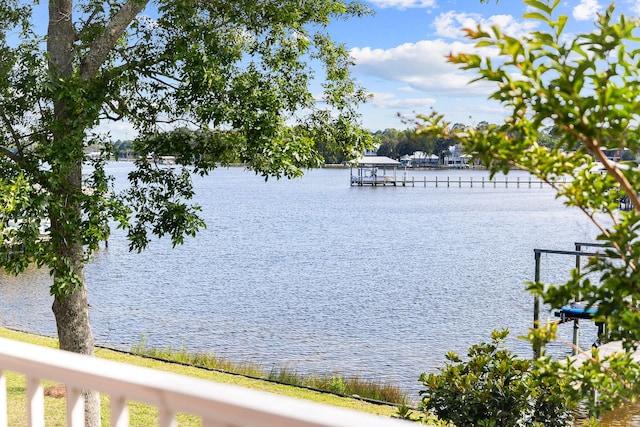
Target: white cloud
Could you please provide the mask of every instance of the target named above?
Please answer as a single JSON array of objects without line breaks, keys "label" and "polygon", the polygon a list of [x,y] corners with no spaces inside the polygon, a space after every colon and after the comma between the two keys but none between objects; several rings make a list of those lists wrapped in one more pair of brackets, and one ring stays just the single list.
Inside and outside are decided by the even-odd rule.
[{"label": "white cloud", "polygon": [[463,33],[462,28],[475,28],[481,16],[476,14],[456,13],[453,10],[439,15],[434,21],[435,30],[437,35],[450,38],[459,38]]},{"label": "white cloud", "polygon": [[588,20],[592,20],[596,17],[598,13],[602,11],[603,7],[600,5],[598,0],[580,0],[580,3],[573,10],[573,16],[576,20],[583,21]]},{"label": "white cloud", "polygon": [[[414,42],[408,43],[389,49],[354,48],[350,51],[356,63],[355,72],[369,75],[385,81],[402,83],[417,91],[426,92],[431,96],[438,94],[457,92],[461,94],[475,95],[488,93],[486,86],[477,84],[472,86],[468,84],[471,79],[470,75],[461,71],[458,66],[448,63],[446,59],[447,55],[462,52],[481,52],[471,45],[458,42],[448,43],[440,40]],[[482,56],[490,56],[491,52],[483,49]]]},{"label": "white cloud", "polygon": [[378,7],[383,8],[396,8],[400,9],[415,8],[428,8],[436,6],[436,0],[370,0],[370,4],[371,3]]},{"label": "white cloud", "polygon": [[517,37],[530,32],[537,27],[537,22],[517,20],[512,15],[495,15],[485,18],[478,14],[470,13],[457,13],[453,11],[440,14],[435,20],[434,25],[439,36],[450,38],[459,38],[463,35],[462,28],[468,28],[475,29],[479,25],[483,28],[487,29],[493,26],[497,26],[505,33]]},{"label": "white cloud", "polygon": [[406,86],[398,88],[398,91],[408,93],[414,93],[418,92],[416,89],[409,86]]},{"label": "white cloud", "polygon": [[433,106],[436,102],[436,100],[432,98],[398,98],[395,94],[387,93],[374,93],[373,99],[368,103],[376,107],[386,109],[388,108],[393,109],[425,109]]},{"label": "white cloud", "polygon": [[96,132],[109,134],[110,138],[114,141],[119,140],[123,140],[122,141],[135,139],[138,134],[137,130],[130,123],[126,121],[120,121],[116,122],[110,121],[104,121],[97,126],[95,130]]}]

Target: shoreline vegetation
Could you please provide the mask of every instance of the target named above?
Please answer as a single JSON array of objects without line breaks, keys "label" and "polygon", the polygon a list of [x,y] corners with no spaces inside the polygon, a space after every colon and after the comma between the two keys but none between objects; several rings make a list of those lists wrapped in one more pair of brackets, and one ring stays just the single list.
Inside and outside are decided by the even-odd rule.
[{"label": "shoreline vegetation", "polygon": [[[284,378],[293,378],[299,381],[311,378],[286,369],[275,370],[265,374],[276,377],[272,379],[259,377],[264,372],[254,365],[236,363],[210,356],[190,354],[183,350],[156,350],[145,347],[142,343],[132,350],[144,349],[148,354],[142,355],[96,346],[96,357],[112,360],[123,363],[151,368],[204,379],[216,382],[230,384],[327,404],[388,417],[397,414],[399,406],[403,406],[403,402],[389,403],[366,399],[363,395],[354,396],[328,391],[313,390],[310,386],[284,384]],[[26,412],[26,386],[24,374],[8,373],[7,380],[9,426],[23,425]],[[52,348],[58,348],[58,339],[0,327],[0,337]],[[157,423],[157,409],[149,406],[133,402],[130,405],[131,426],[153,425]],[[66,425],[65,399],[45,397],[45,411],[48,425]],[[344,385],[344,391],[348,392],[349,379],[333,375],[318,376],[329,382],[329,386],[342,388],[341,381]],[[181,426],[200,425],[200,418],[186,414],[180,414],[178,421]],[[108,396],[103,395],[102,416],[103,423],[109,423]],[[362,384],[367,388],[388,388],[369,380],[357,379],[353,384]],[[186,362],[210,363],[215,359],[221,364],[217,367],[200,367]],[[240,368],[247,369],[246,373],[223,372],[223,370]],[[162,360],[158,356],[170,356],[178,360]],[[54,386],[54,383],[45,381],[44,388]],[[396,387],[403,399],[407,396]],[[257,369],[253,376],[248,374],[252,369]]]},{"label": "shoreline vegetation", "polygon": [[318,392],[329,393],[348,398],[356,398],[376,404],[399,406],[409,405],[410,401],[408,394],[395,385],[358,376],[346,377],[338,373],[304,374],[285,366],[278,367],[274,366],[267,370],[259,364],[244,362],[235,362],[228,359],[218,357],[212,353],[196,353],[187,351],[184,347],[180,349],[175,349],[170,346],[162,349],[147,346],[143,336],[141,342],[131,348],[131,354],[146,357],[165,362],[169,362],[211,370],[219,371],[226,374],[240,375],[253,379],[266,381],[278,384],[303,388]]}]

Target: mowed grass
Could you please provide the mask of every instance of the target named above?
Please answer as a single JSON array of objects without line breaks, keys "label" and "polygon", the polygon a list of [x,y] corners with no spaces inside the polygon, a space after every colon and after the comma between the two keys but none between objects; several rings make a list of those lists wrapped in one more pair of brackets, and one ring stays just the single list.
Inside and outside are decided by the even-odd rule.
[{"label": "mowed grass", "polygon": [[[166,362],[101,348],[96,348],[96,356],[102,358],[128,364],[166,371],[221,383],[230,384],[277,394],[384,416],[391,416],[397,412],[397,407],[373,404],[356,399],[342,397],[331,394],[317,392],[303,388],[274,383],[192,366]],[[26,410],[26,381],[24,375],[8,372],[7,377],[7,395],[9,426],[21,427],[27,425]],[[129,402],[130,425],[144,427],[157,424],[158,414],[156,408],[145,404]],[[66,398],[45,397],[46,426],[66,426]],[[28,334],[3,328],[0,328],[0,337],[47,347],[58,348],[57,339]],[[200,418],[187,414],[178,414],[178,426],[199,426],[201,422]],[[102,415],[103,425],[109,425],[109,397],[102,394]],[[54,383],[45,381],[45,388]]]}]

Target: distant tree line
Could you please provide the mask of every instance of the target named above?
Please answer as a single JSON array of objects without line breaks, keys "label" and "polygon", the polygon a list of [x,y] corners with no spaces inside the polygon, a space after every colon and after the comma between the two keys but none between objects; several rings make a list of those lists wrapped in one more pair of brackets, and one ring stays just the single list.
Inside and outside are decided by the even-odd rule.
[{"label": "distant tree line", "polygon": [[418,151],[430,154],[435,154],[439,156],[444,152],[448,150],[450,146],[455,144],[455,141],[451,138],[418,133],[412,129],[403,130],[391,129],[386,129],[383,131],[378,131],[373,134],[374,142],[378,147],[377,152],[378,155],[398,159],[405,155],[410,155]]},{"label": "distant tree line", "polygon": [[[455,134],[470,127],[461,123],[456,123],[451,126],[449,136],[437,136],[430,133],[422,133],[415,129],[398,130],[396,129],[387,129],[373,133],[374,143],[378,147],[377,154],[381,156],[387,156],[393,158],[398,159],[405,155],[411,155],[417,151],[423,152],[427,154],[434,154],[441,157],[443,153],[449,151],[449,147],[457,145],[459,142]],[[555,127],[549,127],[542,130],[538,143],[543,146],[550,148],[554,148],[559,140]],[[489,128],[489,123],[485,121],[481,121],[473,128],[476,130],[481,130]],[[572,150],[577,147],[571,147]]]},{"label": "distant tree line", "polygon": [[133,148],[133,141],[129,140],[124,141],[118,140],[112,144],[112,148],[117,158],[134,158],[137,154]]},{"label": "distant tree line", "polygon": [[[176,151],[176,147],[193,147],[200,143],[205,143],[210,147],[214,147],[218,156],[224,153],[225,163],[241,163],[245,162],[246,153],[232,149],[235,141],[246,137],[237,132],[231,130],[210,132],[180,128],[152,138],[129,140],[117,140],[102,148],[111,154],[117,159],[132,159],[142,155],[149,156],[177,156],[182,163],[188,164],[193,159],[185,159]],[[335,140],[352,140],[358,138],[368,141],[367,145],[371,146],[374,136],[365,131],[361,135],[355,134],[340,134],[344,129],[327,127],[321,132],[301,127],[283,128],[282,132],[289,134],[294,138],[302,140],[310,140],[314,145],[314,149],[325,164],[339,164],[346,161],[345,153],[336,145]],[[93,151],[97,151],[98,147],[92,147]]]},{"label": "distant tree line", "polygon": [[[417,151],[442,157],[443,153],[448,153],[450,147],[459,143],[455,134],[468,128],[466,124],[456,123],[451,126],[450,136],[438,136],[428,133],[422,133],[414,129],[408,129],[400,130],[392,128],[376,131],[371,134],[377,155],[398,159],[406,155],[411,155]],[[331,146],[320,141],[316,141],[316,150],[323,156],[325,164],[339,164],[345,161],[344,155]],[[137,156],[136,144],[131,140],[118,140],[112,143],[112,151],[119,159],[132,158]],[[556,127],[550,126],[541,131],[538,140],[538,145],[553,149],[558,145],[560,138]],[[489,125],[485,120],[475,125],[474,130],[488,129]],[[629,153],[622,153],[619,157],[623,160],[630,160],[634,157]],[[579,147],[577,143],[574,147],[562,147],[570,151]]]},{"label": "distant tree line", "polygon": [[[449,147],[458,145],[460,141],[455,135],[459,132],[463,132],[467,129],[473,129],[477,131],[482,131],[491,127],[488,122],[484,121],[479,123],[473,128],[458,122],[451,126],[445,136],[424,132],[414,129],[399,130],[395,129],[387,129],[373,133],[374,144],[377,148],[376,154],[382,156],[398,159],[406,155],[411,155],[418,150],[428,155],[433,153],[442,159],[444,153],[449,153]],[[581,143],[577,141],[573,144],[562,142],[557,126],[549,126],[542,129],[539,133],[537,140],[538,145],[552,150],[557,148],[566,151],[575,151],[581,147]],[[617,161],[633,162],[637,161],[637,156],[634,151],[617,147],[605,147],[604,151],[608,157]]]},{"label": "distant tree line", "polygon": [[[374,144],[377,148],[377,155],[386,156],[393,158],[399,158],[405,155],[410,155],[417,151],[441,155],[442,151],[447,151],[450,146],[455,144],[454,138],[432,137],[431,135],[421,134],[412,129],[403,130],[393,129],[386,129],[383,131],[377,131],[372,134]],[[119,159],[135,158],[138,154],[134,140],[117,140],[111,144],[110,151]],[[345,161],[345,156],[321,143],[317,143],[318,152],[323,156],[325,164],[339,164]]]}]

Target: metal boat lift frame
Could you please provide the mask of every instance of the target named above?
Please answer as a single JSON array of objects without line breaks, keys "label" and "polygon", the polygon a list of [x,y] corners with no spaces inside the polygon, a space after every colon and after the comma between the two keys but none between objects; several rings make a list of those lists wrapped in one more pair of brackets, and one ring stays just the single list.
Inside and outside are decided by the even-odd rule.
[{"label": "metal boat lift frame", "polygon": [[[541,254],[553,254],[575,256],[575,268],[579,271],[581,267],[581,257],[600,256],[606,256],[599,252],[589,252],[581,250],[584,248],[599,248],[608,247],[608,245],[600,243],[594,243],[574,242],[575,250],[571,251],[543,249],[534,249],[535,259],[535,275],[534,279],[535,283],[540,283],[541,261]],[[580,330],[580,317],[571,317],[574,323],[573,330],[573,345],[572,354],[576,355],[578,351]],[[534,302],[533,329],[539,328],[539,324],[541,301],[540,296],[534,296]],[[541,353],[541,347],[534,345],[534,359],[540,357]],[[604,335],[604,324],[599,324],[598,336]],[[575,301],[580,301],[580,294],[575,295]]]}]

